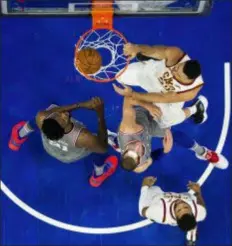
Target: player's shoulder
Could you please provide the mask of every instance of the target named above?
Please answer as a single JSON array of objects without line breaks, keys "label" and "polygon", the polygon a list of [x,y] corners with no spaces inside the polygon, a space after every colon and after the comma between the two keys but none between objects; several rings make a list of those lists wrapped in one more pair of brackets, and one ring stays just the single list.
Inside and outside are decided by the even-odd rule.
[{"label": "player's shoulder", "polygon": [[147,218],[155,221],[158,223],[162,223],[166,221],[166,211],[167,213],[166,207],[164,207],[162,200],[158,199],[160,200],[158,200],[150,206],[149,207],[146,211],[146,214],[145,214]]},{"label": "player's shoulder", "polygon": [[197,210],[197,216],[196,220],[198,221],[202,221],[206,218],[207,214],[207,211],[205,207],[199,204],[197,204],[197,208],[198,212]]},{"label": "player's shoulder", "polygon": [[183,53],[182,56],[183,57],[180,57],[179,63],[185,62],[191,60],[191,58],[187,53]]},{"label": "player's shoulder", "polygon": [[171,55],[177,55],[181,56],[185,54],[184,49],[183,51],[180,47],[174,46],[168,46],[166,49],[166,54]]},{"label": "player's shoulder", "polygon": [[129,125],[126,123],[122,122],[120,125],[119,130],[119,135],[132,135],[141,133],[144,129],[145,128],[141,125],[136,123],[132,125],[134,126]]},{"label": "player's shoulder", "polygon": [[166,63],[167,67],[172,67],[184,61],[188,61],[186,60],[190,59],[186,53],[181,49],[177,47],[168,47],[166,51]]}]

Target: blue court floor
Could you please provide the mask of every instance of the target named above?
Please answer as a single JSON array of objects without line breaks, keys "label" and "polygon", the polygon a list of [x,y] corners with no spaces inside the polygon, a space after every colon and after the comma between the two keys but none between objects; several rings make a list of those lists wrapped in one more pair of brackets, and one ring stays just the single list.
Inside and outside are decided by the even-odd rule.
[{"label": "blue court floor", "polygon": [[[12,126],[18,121],[31,119],[40,110],[55,102],[62,105],[86,100],[94,96],[101,96],[105,101],[107,124],[109,129],[116,131],[121,118],[122,98],[114,93],[111,83],[101,84],[88,81],[79,75],[74,68],[73,63],[74,46],[80,35],[91,27],[91,19],[87,17],[71,18],[59,17],[47,18],[43,17],[35,18],[5,17],[0,19],[1,37],[1,179],[1,187],[5,193],[1,192],[1,224],[0,245],[184,245],[185,235],[177,228],[155,224],[124,232],[111,234],[110,228],[117,227],[114,232],[120,231],[122,226],[133,229],[130,225],[142,221],[138,213],[138,198],[143,177],[153,175],[158,177],[158,184],[166,191],[184,192],[188,180],[197,181],[208,165],[196,159],[193,153],[175,146],[172,152],[159,162],[155,163],[148,171],[140,175],[124,172],[121,168],[101,187],[97,189],[91,188],[88,183],[88,178],[92,171],[92,161],[90,157],[70,165],[62,164],[46,154],[42,147],[39,133],[33,133],[18,153],[8,150],[8,140]],[[130,42],[142,44],[153,44],[176,45],[185,50],[191,57],[199,60],[202,65],[205,85],[201,93],[209,99],[209,119],[205,124],[197,126],[188,121],[177,127],[192,136],[200,143],[215,150],[221,140],[222,153],[232,162],[231,151],[231,126],[226,135],[220,137],[230,112],[229,107],[229,81],[225,82],[228,77],[229,71],[225,75],[224,64],[231,61],[232,53],[232,32],[231,28],[232,4],[230,0],[216,2],[211,15],[203,17],[144,17],[140,18],[130,17],[115,18],[115,28],[122,32]],[[226,170],[214,170],[202,187],[208,211],[207,219],[199,225],[199,238],[198,245],[232,245],[231,234],[231,166]],[[91,130],[96,131],[97,125],[95,112],[80,110],[74,112],[73,116],[87,125]],[[94,228],[102,228],[101,234],[90,234]],[[20,208],[16,203],[26,207],[34,216]],[[64,222],[66,230],[55,227],[52,223],[62,227]],[[154,140],[154,146],[160,146],[159,140]],[[50,225],[41,220],[43,214]]]}]

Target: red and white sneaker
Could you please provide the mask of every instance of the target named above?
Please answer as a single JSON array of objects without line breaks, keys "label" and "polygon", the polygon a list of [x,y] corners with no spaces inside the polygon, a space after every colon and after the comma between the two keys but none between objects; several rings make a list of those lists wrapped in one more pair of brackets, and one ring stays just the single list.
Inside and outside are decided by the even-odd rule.
[{"label": "red and white sneaker", "polygon": [[22,121],[18,123],[12,128],[11,137],[8,143],[9,148],[14,151],[18,151],[23,143],[28,139],[27,137],[21,138],[20,139],[19,133],[20,129],[28,122]]},{"label": "red and white sneaker", "polygon": [[216,167],[220,169],[226,169],[228,167],[229,163],[227,159],[222,155],[206,148],[207,147],[204,147],[205,151],[206,152],[202,155],[195,154],[198,159],[207,161],[214,165]]},{"label": "red and white sneaker", "polygon": [[108,134],[108,144],[116,151],[120,153],[121,153],[121,151],[118,144],[117,139],[117,134],[113,132],[112,132],[109,130],[107,130]]},{"label": "red and white sneaker", "polygon": [[99,187],[106,179],[112,175],[113,175],[117,168],[118,164],[118,158],[115,156],[110,156],[105,160],[104,165],[105,163],[104,172],[103,174],[99,176],[95,176],[94,173],[92,175],[89,180],[91,186],[94,187]]}]

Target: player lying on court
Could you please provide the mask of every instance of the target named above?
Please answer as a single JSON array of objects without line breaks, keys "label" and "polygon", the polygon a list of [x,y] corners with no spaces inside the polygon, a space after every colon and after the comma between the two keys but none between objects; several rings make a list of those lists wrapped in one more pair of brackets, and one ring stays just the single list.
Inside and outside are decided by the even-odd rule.
[{"label": "player lying on court", "polygon": [[[43,146],[47,153],[60,161],[64,163],[70,163],[75,162],[93,153],[99,153],[93,155],[94,165],[94,171],[89,181],[91,185],[95,187],[99,186],[110,176],[114,173],[118,164],[117,156],[110,156],[104,160],[105,156],[103,153],[106,153],[108,145],[107,141],[108,135],[104,115],[104,103],[100,98],[96,97],[88,101],[80,103],[76,103],[68,106],[59,106],[52,104],[46,110],[38,112],[35,120],[24,122],[20,122],[13,127],[10,141],[9,142],[9,148],[15,151],[19,150],[21,146],[27,139],[29,134],[38,128],[40,128]],[[96,135],[92,133],[79,121],[71,117],[70,112],[81,108],[96,111],[98,120],[98,131]]]},{"label": "player lying on court", "polygon": [[136,93],[129,87],[122,89],[116,86],[114,87],[116,92],[122,95],[132,96],[134,99],[156,103],[160,108],[162,112],[162,116],[158,122],[161,128],[164,128],[179,124],[189,117],[192,117],[195,123],[202,123],[207,119],[207,115],[206,111],[208,106],[208,102],[206,98],[202,96],[198,98],[198,100],[192,107],[182,110],[185,102],[192,100],[195,98],[201,89],[204,83],[201,73],[201,68],[199,62],[195,60],[191,60],[189,56],[180,49],[176,47],[137,45],[129,43],[124,46],[124,54],[132,59],[137,56],[139,61],[131,63],[122,75],[116,80],[120,83],[133,86],[139,86],[150,93]]},{"label": "player lying on court", "polygon": [[193,195],[187,192],[183,193],[167,192],[162,191],[160,187],[153,185],[156,183],[157,179],[153,177],[148,177],[143,180],[139,202],[139,212],[142,217],[147,218],[157,223],[162,224],[173,226],[178,226],[183,232],[188,232],[196,228],[198,222],[202,221],[206,218],[207,212],[204,200],[201,193],[201,189],[199,185],[190,181],[187,186],[187,188],[193,190],[195,194]]},{"label": "player lying on court", "polygon": [[[191,138],[181,131],[173,130],[166,129],[160,128],[156,121],[152,118],[156,116],[157,120],[161,116],[161,112],[159,108],[153,104],[136,100],[129,97],[124,97],[123,112],[122,120],[120,124],[118,134],[108,131],[109,136],[108,140],[110,145],[117,151],[121,153],[121,163],[122,168],[128,171],[133,171],[139,173],[144,171],[155,161],[160,159],[164,153],[170,152],[172,148],[173,142],[182,147],[194,151],[198,159],[207,161],[215,165],[216,168],[225,169],[228,167],[228,161],[224,156],[198,144],[195,140]],[[163,138],[163,149],[158,149],[152,152],[151,141],[153,137]],[[118,144],[116,144],[116,139],[118,136]],[[138,105],[141,107],[134,107]]]}]

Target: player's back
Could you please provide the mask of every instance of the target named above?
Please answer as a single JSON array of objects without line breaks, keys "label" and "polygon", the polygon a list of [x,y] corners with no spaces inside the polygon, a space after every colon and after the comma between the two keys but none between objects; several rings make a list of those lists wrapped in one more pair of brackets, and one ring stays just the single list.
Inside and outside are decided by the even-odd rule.
[{"label": "player's back", "polygon": [[143,165],[146,161],[150,159],[151,151],[151,141],[152,137],[150,134],[150,122],[151,120],[149,114],[145,109],[140,107],[136,107],[136,123],[144,127],[141,131],[131,134],[126,133],[119,130],[118,135],[118,142],[122,153],[124,153],[129,143],[132,143],[138,141],[143,143],[145,151],[143,156],[141,156],[140,161],[140,165]]}]

